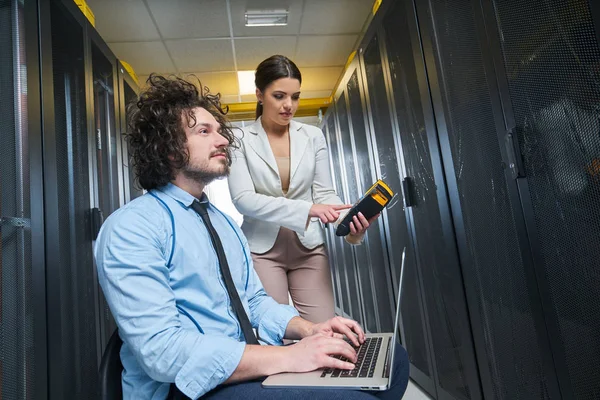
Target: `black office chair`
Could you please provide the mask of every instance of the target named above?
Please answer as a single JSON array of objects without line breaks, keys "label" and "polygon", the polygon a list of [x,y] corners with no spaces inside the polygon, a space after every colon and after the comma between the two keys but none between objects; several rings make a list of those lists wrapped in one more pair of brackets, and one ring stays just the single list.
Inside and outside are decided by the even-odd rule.
[{"label": "black office chair", "polygon": [[100,400],[108,400],[123,399],[121,376],[123,369],[120,358],[120,350],[123,343],[118,334],[118,330],[115,330],[111,336],[103,354],[99,370],[100,396]]}]

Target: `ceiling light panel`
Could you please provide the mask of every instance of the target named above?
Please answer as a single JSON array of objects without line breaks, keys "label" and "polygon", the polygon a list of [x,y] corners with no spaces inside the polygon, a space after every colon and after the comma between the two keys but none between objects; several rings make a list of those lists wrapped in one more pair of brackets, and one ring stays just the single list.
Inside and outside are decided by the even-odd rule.
[{"label": "ceiling light panel", "polygon": [[288,10],[249,10],[245,12],[245,25],[249,27],[253,26],[257,27],[274,26],[286,26],[288,23]]}]

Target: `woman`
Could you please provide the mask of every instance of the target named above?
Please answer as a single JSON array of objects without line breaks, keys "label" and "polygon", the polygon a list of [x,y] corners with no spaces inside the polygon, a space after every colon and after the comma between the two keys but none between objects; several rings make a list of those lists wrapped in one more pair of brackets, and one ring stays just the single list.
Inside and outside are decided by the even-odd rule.
[{"label": "woman", "polygon": [[[342,202],[333,189],[325,137],[319,128],[297,122],[292,119],[298,107],[302,74],[295,64],[285,56],[275,55],[261,62],[255,73],[257,103],[255,124],[243,129],[240,139],[240,148],[234,153],[229,183],[233,204],[244,217],[242,229],[248,240],[255,268],[267,293],[280,303],[288,304],[288,292],[302,317],[316,323],[322,322],[334,316],[334,306],[331,276],[324,244],[324,233],[320,223],[332,223],[338,220],[341,211],[350,208]],[[359,244],[369,223],[361,213],[351,224],[351,234],[346,237],[350,244]]]}]

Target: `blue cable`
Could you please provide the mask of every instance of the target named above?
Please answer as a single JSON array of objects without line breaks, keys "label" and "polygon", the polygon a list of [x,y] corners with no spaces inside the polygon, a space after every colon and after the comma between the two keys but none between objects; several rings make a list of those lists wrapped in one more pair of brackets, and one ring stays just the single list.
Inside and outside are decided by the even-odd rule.
[{"label": "blue cable", "polygon": [[[175,247],[176,234],[175,227],[175,221],[174,216],[169,206],[161,199],[152,192],[148,193],[155,198],[165,207],[169,214],[171,221],[172,231],[173,237],[171,249],[171,253],[166,266],[170,269]],[[214,209],[222,215],[234,232],[240,243],[245,259],[247,271],[246,281],[245,286],[245,290],[247,290],[249,281],[249,274],[250,276],[248,256],[243,243],[237,231],[233,225],[223,212],[222,212],[217,208],[213,206]],[[204,333],[203,329],[199,326],[195,320],[184,310],[177,305],[177,309],[188,317],[195,325],[200,332]]]},{"label": "blue cable", "polygon": [[158,200],[167,210],[170,216],[171,222],[173,239],[172,240],[171,252],[167,263],[167,268],[171,269],[170,268],[172,259],[174,252],[176,238],[175,223],[174,217],[172,212],[166,203],[152,192],[149,192],[151,196],[152,196]]}]

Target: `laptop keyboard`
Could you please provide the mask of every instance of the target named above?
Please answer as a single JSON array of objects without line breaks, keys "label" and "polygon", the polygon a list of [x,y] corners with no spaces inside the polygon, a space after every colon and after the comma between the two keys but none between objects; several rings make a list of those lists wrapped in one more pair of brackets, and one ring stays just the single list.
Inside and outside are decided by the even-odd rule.
[{"label": "laptop keyboard", "polygon": [[[345,370],[328,368],[323,370],[321,377],[324,378],[343,378],[350,377],[354,378],[373,377],[374,372],[382,342],[382,337],[370,337],[365,339],[364,343],[358,347],[354,346],[352,342],[348,339],[344,339],[357,351],[357,361],[353,370]],[[343,361],[350,361],[342,356],[334,356],[334,357]]]}]

